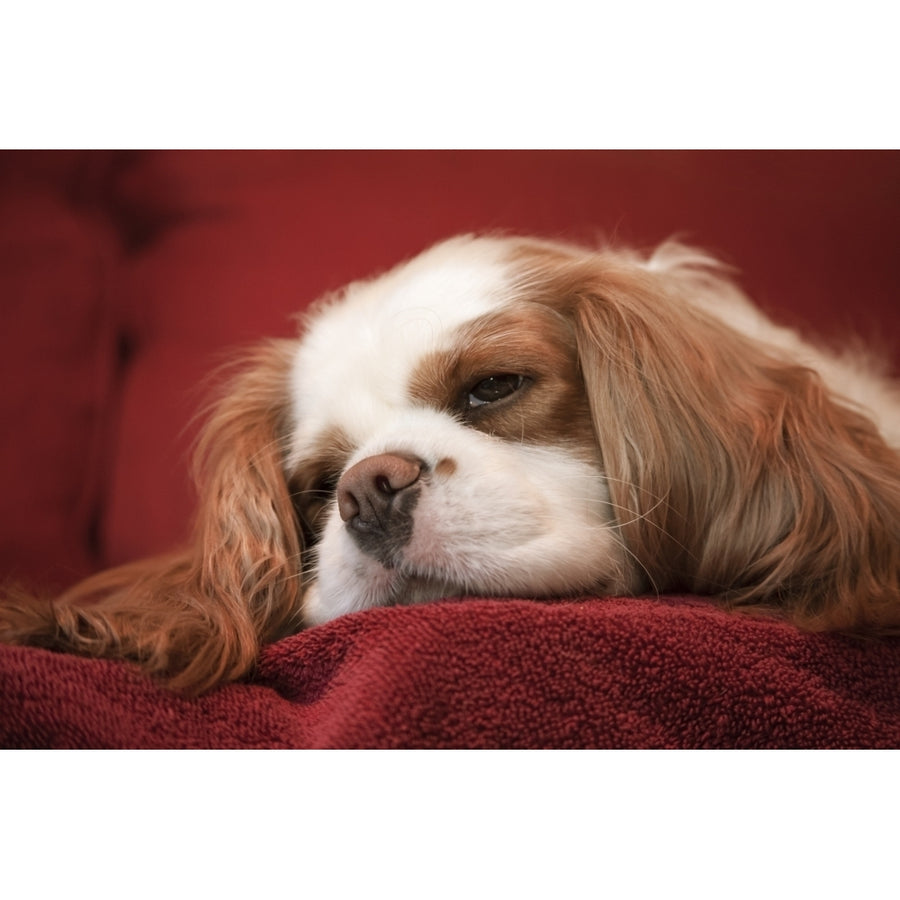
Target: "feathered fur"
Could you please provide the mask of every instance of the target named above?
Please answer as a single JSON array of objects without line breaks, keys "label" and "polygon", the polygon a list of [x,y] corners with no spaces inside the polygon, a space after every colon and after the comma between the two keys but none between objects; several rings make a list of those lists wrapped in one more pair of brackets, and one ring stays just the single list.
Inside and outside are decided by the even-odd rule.
[{"label": "feathered fur", "polygon": [[[513,238],[460,238],[443,244],[373,282],[358,285],[314,315],[301,341],[270,342],[258,350],[231,381],[208,421],[197,451],[198,514],[191,544],[176,554],[98,574],[47,604],[10,591],[0,607],[1,640],[133,660],[174,689],[195,694],[250,673],[261,645],[319,620],[377,603],[420,602],[453,593],[554,595],[686,591],[713,596],[732,609],[786,617],[804,629],[879,634],[900,632],[900,402],[895,384],[857,361],[828,354],[762,316],[707,256],[675,244],[664,245],[652,256]],[[404,495],[402,530],[374,541],[351,521],[360,508],[353,491]]]}]

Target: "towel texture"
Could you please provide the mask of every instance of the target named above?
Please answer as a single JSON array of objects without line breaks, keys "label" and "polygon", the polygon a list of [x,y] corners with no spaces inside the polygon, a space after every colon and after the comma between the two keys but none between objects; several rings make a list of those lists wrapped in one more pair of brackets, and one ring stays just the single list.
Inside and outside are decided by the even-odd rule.
[{"label": "towel texture", "polygon": [[190,701],[158,688],[125,663],[82,659],[32,648],[0,647],[0,746],[18,748],[890,748],[900,746],[900,640],[864,641],[839,636],[802,634],[789,625],[728,614],[694,598],[602,599],[546,603],[518,600],[447,601],[413,608],[377,609],[345,617],[266,647],[254,678]]}]

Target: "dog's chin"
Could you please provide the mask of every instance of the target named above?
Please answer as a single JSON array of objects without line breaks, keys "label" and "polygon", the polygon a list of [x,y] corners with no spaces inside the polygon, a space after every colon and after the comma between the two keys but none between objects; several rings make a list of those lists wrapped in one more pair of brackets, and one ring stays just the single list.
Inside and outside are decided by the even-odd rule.
[{"label": "dog's chin", "polygon": [[303,622],[308,627],[322,624],[345,614],[375,607],[410,606],[450,597],[457,597],[467,593],[463,587],[440,577],[394,568],[378,567],[378,573],[369,571],[367,578],[356,585],[356,590],[348,591],[342,587],[338,589],[330,588],[326,580],[315,580],[306,590],[303,601]]},{"label": "dog's chin", "polygon": [[402,576],[402,587],[396,598],[382,605],[403,606],[419,604],[449,597],[459,596],[467,592],[462,587],[441,579],[417,574],[410,574]]}]

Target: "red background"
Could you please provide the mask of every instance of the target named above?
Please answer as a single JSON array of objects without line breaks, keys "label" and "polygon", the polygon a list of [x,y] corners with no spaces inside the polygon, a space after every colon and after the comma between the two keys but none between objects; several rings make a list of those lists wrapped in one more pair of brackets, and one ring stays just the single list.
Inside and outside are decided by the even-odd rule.
[{"label": "red background", "polygon": [[167,548],[186,534],[193,499],[186,474],[192,415],[203,402],[202,378],[224,358],[225,350],[264,336],[293,334],[292,315],[325,291],[369,275],[459,231],[500,229],[585,240],[604,237],[645,246],[674,234],[714,251],[739,268],[742,282],[763,306],[790,324],[804,323],[828,341],[858,335],[881,346],[895,364],[900,360],[900,152],[493,151],[403,152],[0,152],[0,572],[47,584],[64,583],[92,569]]}]

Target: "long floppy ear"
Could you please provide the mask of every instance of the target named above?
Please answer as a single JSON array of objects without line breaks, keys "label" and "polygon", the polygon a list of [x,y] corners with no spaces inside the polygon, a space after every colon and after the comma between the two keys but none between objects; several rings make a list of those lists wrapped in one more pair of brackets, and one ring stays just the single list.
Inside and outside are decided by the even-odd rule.
[{"label": "long floppy ear", "polygon": [[[643,571],[648,591],[683,590],[719,596],[730,606],[782,613],[807,630],[884,631],[900,627],[900,455],[886,444],[871,421],[832,395],[815,372],[779,358],[777,352],[739,333],[688,300],[691,289],[709,290],[716,276],[650,271],[610,254],[566,266],[566,290],[592,415],[624,544]],[[722,294],[735,290],[723,281]]]},{"label": "long floppy ear", "polygon": [[200,503],[191,546],[182,553],[131,564],[89,578],[49,604],[11,595],[0,602],[0,637],[4,642],[37,645],[88,655],[132,659],[172,689],[195,695],[250,672],[261,644],[299,628],[302,554],[300,531],[282,468],[289,426],[288,373],[293,345],[288,341],[265,344],[246,361],[242,371],[232,379],[202,433],[195,458]]}]

